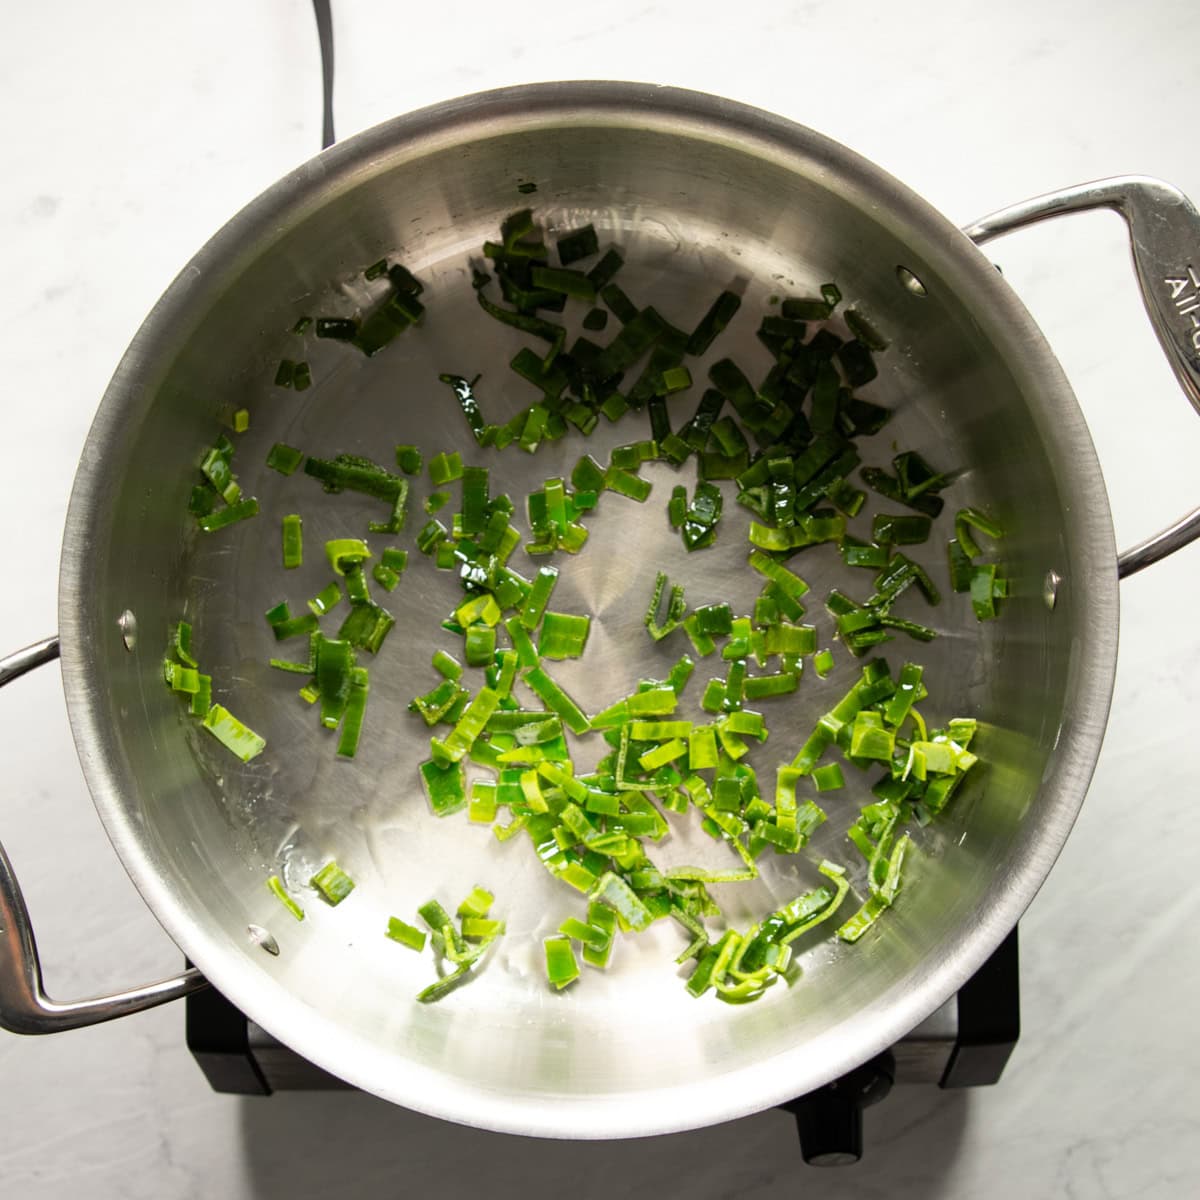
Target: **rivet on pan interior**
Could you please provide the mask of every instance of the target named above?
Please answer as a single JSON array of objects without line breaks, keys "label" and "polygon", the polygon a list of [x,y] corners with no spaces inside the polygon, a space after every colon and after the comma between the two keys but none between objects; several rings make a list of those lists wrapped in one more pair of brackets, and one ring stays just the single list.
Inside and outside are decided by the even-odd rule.
[{"label": "rivet on pan interior", "polygon": [[897,278],[901,285],[912,294],[919,297],[925,297],[929,294],[924,284],[914,273],[902,265],[898,265],[895,270]]},{"label": "rivet on pan interior", "polygon": [[253,924],[248,924],[247,931],[250,941],[272,955],[277,957],[280,953],[280,948],[274,936],[260,926]]},{"label": "rivet on pan interior", "polygon": [[127,609],[119,616],[117,623],[121,632],[123,644],[126,650],[131,652],[135,649],[137,634],[137,622],[133,612]]},{"label": "rivet on pan interior", "polygon": [[1049,610],[1055,609],[1058,591],[1062,578],[1055,570],[1049,570],[1045,577],[1043,587],[1043,600]]}]

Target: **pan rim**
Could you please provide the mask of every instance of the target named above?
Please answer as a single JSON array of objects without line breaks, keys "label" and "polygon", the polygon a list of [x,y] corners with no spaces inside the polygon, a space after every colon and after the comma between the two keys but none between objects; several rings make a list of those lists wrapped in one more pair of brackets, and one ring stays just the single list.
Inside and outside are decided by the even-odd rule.
[{"label": "pan rim", "polygon": [[[112,845],[149,908],[191,961],[251,1019],[316,1064],[371,1093],[430,1115],[501,1132],[538,1136],[603,1138],[649,1136],[728,1121],[772,1106],[819,1086],[890,1046],[944,1002],[991,954],[1033,899],[1066,841],[1092,777],[1106,725],[1116,669],[1118,603],[1115,540],[1101,472],[1082,414],[1060,366],[1022,303],[969,239],[928,203],[873,163],[813,130],[755,108],[707,94],[649,84],[599,81],[523,85],[461,97],[389,120],[336,145],[287,175],[234,216],[179,273],[141,326],[113,374],[85,444],[68,509],[60,569],[59,610],[63,678],[71,727],[88,787]],[[1079,701],[1042,783],[1056,795],[1024,829],[1005,873],[996,879],[975,926],[921,965],[904,997],[858,1010],[814,1048],[805,1045],[692,1085],[655,1091],[653,1105],[631,1103],[633,1093],[585,1098],[519,1096],[465,1084],[408,1063],[403,1073],[391,1070],[395,1057],[338,1028],[230,948],[226,938],[190,916],[182,891],[162,876],[124,799],[127,790],[114,764],[112,718],[102,683],[98,683],[87,599],[94,579],[93,552],[105,519],[104,488],[132,409],[154,403],[144,376],[153,346],[203,311],[207,297],[242,266],[255,232],[300,221],[329,196],[380,168],[418,159],[466,137],[482,139],[526,127],[583,122],[667,129],[682,136],[720,140],[747,152],[830,177],[854,201],[883,208],[911,234],[956,290],[970,288],[985,336],[995,344],[1019,346],[1021,354],[1005,356],[1014,377],[1046,398],[1040,430],[1058,474],[1064,507],[1076,516],[1068,573],[1075,591],[1088,598],[1071,685]]]}]

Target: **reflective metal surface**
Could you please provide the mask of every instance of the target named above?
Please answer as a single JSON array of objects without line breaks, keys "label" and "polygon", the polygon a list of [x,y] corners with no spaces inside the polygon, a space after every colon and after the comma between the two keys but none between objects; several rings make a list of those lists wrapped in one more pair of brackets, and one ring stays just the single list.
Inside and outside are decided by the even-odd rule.
[{"label": "reflective metal surface", "polygon": [[[895,1065],[895,1083],[910,1085],[937,1085],[945,1074],[958,1034],[958,1021],[955,998],[951,998],[891,1049]],[[345,1088],[345,1082],[299,1057],[258,1025],[250,1023],[247,1032],[247,1051],[268,1087],[273,1091]]]},{"label": "reflective metal surface", "polygon": [[[207,983],[196,970],[118,993],[65,1002],[51,999],[45,992],[35,936],[20,886],[5,850],[0,848],[0,1026],[14,1032],[28,1034],[54,1033],[118,1018],[183,997]],[[29,671],[59,657],[59,640],[53,636],[0,660],[0,688]]]},{"label": "reflective metal surface", "polygon": [[1200,508],[1197,508],[1174,524],[1118,555],[1118,575],[1123,579],[1170,555],[1195,541],[1200,535]]},{"label": "reflective metal surface", "polygon": [[[1150,321],[1183,390],[1194,408],[1200,413],[1200,215],[1193,204],[1175,188],[1160,180],[1139,176],[1123,176],[1096,181],[1049,193],[992,213],[964,229],[978,245],[1011,231],[1057,216],[1106,207],[1122,215],[1129,230],[1134,267]],[[1118,573],[1122,579],[1165,557],[1200,537],[1200,511],[1199,507],[1175,523],[1118,556]]]},{"label": "reflective metal surface", "polygon": [[[317,1065],[387,1099],[445,1118],[518,1133],[572,1137],[642,1136],[729,1119],[814,1089],[884,1049],[939,1008],[1006,935],[1053,864],[1081,804],[1103,736],[1116,658],[1117,580],[1109,506],[1086,426],[1061,371],[1023,307],[969,239],[895,180],[822,136],[766,114],[707,96],[636,84],[557,84],[499,91],[402,117],[330,149],[256,200],[193,259],[147,320],[115,374],[85,448],[67,522],[60,596],[64,683],[80,758],[106,829],[146,901],[193,962],[255,1023]],[[517,499],[579,458],[646,435],[638,417],[542,447],[537,456],[476,450],[438,371],[475,375],[488,420],[504,420],[533,397],[506,365],[522,341],[475,305],[468,265],[506,213],[531,203],[552,236],[589,221],[628,258],[620,285],[689,329],[723,286],[744,290],[743,310],[709,356],[731,355],[755,378],[769,363],[753,333],[773,294],[808,294],[829,279],[893,341],[864,396],[895,407],[894,422],[863,446],[865,461],[886,466],[896,446],[919,450],[941,468],[966,468],[928,546],[944,545],[957,504],[984,504],[1005,526],[1004,563],[1015,589],[1001,620],[978,625],[959,596],[932,610],[906,596],[901,612],[938,626],[936,643],[888,646],[894,665],[908,655],[926,664],[929,717],[978,716],[986,767],[941,824],[923,831],[897,908],[861,945],[802,944],[803,980],[742,1009],[690,1000],[672,963],[679,936],[663,926],[619,944],[612,968],[554,995],[543,985],[540,939],[583,902],[548,877],[519,838],[498,846],[486,828],[430,817],[415,776],[429,736],[405,705],[432,682],[430,650],[455,643],[438,625],[460,595],[456,579],[417,556],[388,605],[400,620],[375,663],[362,750],[343,762],[288,677],[266,667],[275,647],[260,614],[286,595],[295,609],[327,582],[318,547],[326,537],[362,533],[379,505],[263,469],[265,452],[277,439],[319,454],[362,453],[386,463],[395,443],[418,442],[427,454],[456,445]],[[647,505],[604,494],[583,553],[564,563],[554,606],[594,615],[587,655],[554,673],[590,712],[625,693],[641,674],[661,676],[685,646],[648,643],[640,623],[656,567],[687,587],[692,604],[727,599],[744,612],[757,589],[745,570],[747,512],[731,502],[715,548],[687,557],[663,515],[671,484],[695,479],[654,463]],[[429,895],[453,904],[476,882],[492,888],[509,931],[482,976],[437,1006],[412,1003],[431,965],[382,937],[389,913],[409,918]],[[351,315],[370,301],[361,268],[387,254],[426,281],[426,324],[370,361],[345,346],[288,335],[299,315]],[[160,677],[168,630],[183,615],[195,624],[195,648],[220,700],[268,738],[268,751],[244,768],[186,719]],[[197,462],[232,409],[251,410],[233,466],[262,516],[201,541],[185,509]],[[842,835],[866,791],[856,776],[803,856],[770,858],[758,883],[718,888],[730,919],[742,924],[810,884],[822,856],[853,863]],[[766,710],[772,736],[752,760],[768,779],[859,669],[839,651],[838,670]],[[334,911],[302,888],[311,870],[333,856],[359,881],[355,893]],[[792,563],[820,597],[845,579],[836,555],[807,550]],[[279,570],[279,519],[302,513],[308,552],[300,571]],[[685,817],[655,854],[667,865],[714,852]],[[302,395],[270,385],[281,357],[310,361],[315,385]],[[308,919],[296,924],[263,886],[277,869],[302,896]],[[701,662],[680,715],[693,716],[704,679],[723,670]],[[700,386],[671,399],[673,424],[690,417]],[[245,934],[251,923],[275,937],[281,953],[269,956]],[[117,619],[135,614],[137,643],[127,651]],[[832,631],[818,600],[809,611],[827,645]],[[1048,572],[1061,578],[1052,612],[1042,598]]]},{"label": "reflective metal surface", "polygon": [[57,636],[51,636],[15,652],[0,661],[0,687],[7,685],[28,672],[58,658],[60,653],[60,644]]}]

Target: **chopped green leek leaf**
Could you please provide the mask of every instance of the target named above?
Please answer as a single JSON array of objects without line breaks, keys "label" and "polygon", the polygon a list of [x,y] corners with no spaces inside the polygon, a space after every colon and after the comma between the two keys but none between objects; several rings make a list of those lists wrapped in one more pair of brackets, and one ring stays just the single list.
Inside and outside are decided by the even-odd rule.
[{"label": "chopped green leek leaf", "polygon": [[824,766],[816,767],[812,773],[812,777],[818,792],[822,792],[841,789],[846,785],[840,764],[831,763]]},{"label": "chopped green leek leaf", "polygon": [[957,593],[969,592],[973,565],[970,557],[962,547],[957,538],[948,540],[947,549],[950,581],[952,590]]},{"label": "chopped green leek leaf", "polygon": [[366,668],[354,667],[350,673],[351,677],[350,688],[342,723],[336,753],[343,757],[355,757],[361,732],[369,689],[369,677]]},{"label": "chopped green leek leaf", "polygon": [[1003,537],[1003,529],[976,508],[965,508],[958,511],[955,520],[955,528],[956,538],[969,558],[977,557],[981,552],[971,535],[970,530],[973,528],[995,540]]},{"label": "chopped green leek leaf", "polygon": [[589,721],[578,706],[556,682],[539,666],[525,672],[523,676],[524,682],[547,706],[560,716],[567,728],[577,735],[582,735],[590,728]]},{"label": "chopped green leek leaf", "polygon": [[556,935],[544,939],[544,945],[547,979],[555,989],[561,990],[579,977],[579,967],[569,938],[562,935]]},{"label": "chopped green leek leaf", "polygon": [[181,620],[176,624],[174,639],[174,647],[176,655],[185,666],[193,668],[198,667],[198,663],[191,650],[192,626],[188,622]]},{"label": "chopped green leek leaf", "polygon": [[303,921],[305,915],[301,906],[287,892],[279,876],[273,875],[266,881],[269,889],[298,921]]},{"label": "chopped green leek leaf", "polygon": [[702,481],[696,485],[692,500],[685,513],[682,529],[682,538],[685,548],[690,552],[713,544],[716,536],[716,527],[722,517],[723,499],[719,488],[710,482]]},{"label": "chopped green leek leaf", "polygon": [[311,613],[318,617],[322,616],[339,603],[342,597],[341,589],[336,581],[332,581],[307,603]]},{"label": "chopped green leek leaf", "polygon": [[395,455],[397,464],[406,475],[412,475],[419,474],[423,465],[423,456],[418,447],[413,445],[398,445],[395,449]]},{"label": "chopped green leek leaf", "polygon": [[325,542],[326,554],[332,568],[337,575],[345,576],[349,567],[359,566],[372,555],[365,541],[355,538],[339,538]]},{"label": "chopped green leek leaf", "polygon": [[450,386],[476,441],[482,445],[485,441],[484,434],[487,425],[474,392],[474,386],[478,379],[468,380],[460,376],[444,373],[439,375],[439,381]]},{"label": "chopped green leek leaf", "polygon": [[349,642],[341,639],[330,639],[318,634],[315,640],[315,680],[320,700],[320,721],[326,728],[334,728],[342,721],[349,700],[351,684],[351,673],[354,663],[353,649]]},{"label": "chopped green leek leaf", "polygon": [[467,690],[458,686],[453,679],[445,679],[431,691],[426,692],[425,696],[416,696],[408,706],[411,711],[419,714],[426,725],[431,727],[444,720],[457,720],[456,716],[450,715],[458,704],[467,700]]},{"label": "chopped green leek leaf", "polygon": [[717,336],[729,323],[740,307],[741,300],[738,295],[730,291],[723,291],[717,298],[693,331],[688,340],[686,350],[691,356],[700,356],[706,353]]},{"label": "chopped green leek leaf", "polygon": [[610,248],[588,272],[588,276],[599,293],[610,285],[612,280],[624,264],[624,260],[618,251]]},{"label": "chopped green leek leaf", "polygon": [[896,545],[917,544],[922,543],[928,539],[931,529],[931,522],[929,516],[918,516],[878,514],[873,517],[872,530],[872,538],[877,543]]},{"label": "chopped green leek leaf", "polygon": [[495,899],[494,894],[479,886],[475,886],[459,905],[456,911],[458,917],[469,917],[484,918],[488,916]]},{"label": "chopped green leek leaf", "polygon": [[619,921],[629,928],[638,931],[647,928],[652,921],[652,915],[643,902],[623,879],[611,872],[605,872],[597,880],[589,896],[590,900],[602,903],[614,910]]},{"label": "chopped green leek leaf", "polygon": [[605,473],[605,488],[639,502],[644,502],[648,497],[652,489],[652,484],[647,480],[622,468],[610,466]]},{"label": "chopped green leek leaf", "polygon": [[417,994],[416,998],[419,1003],[428,1003],[435,1002],[443,998],[467,980],[471,974],[471,963],[463,963],[437,981]]},{"label": "chopped green leek leaf", "polygon": [[238,758],[244,762],[248,762],[262,752],[266,744],[265,740],[240,721],[221,705],[213,703],[203,718],[203,726]]},{"label": "chopped green leek leaf", "polygon": [[434,815],[443,817],[462,810],[467,804],[464,771],[461,762],[451,762],[443,766],[434,761],[430,760],[421,764],[419,768],[425,792]]},{"label": "chopped green leek leaf", "polygon": [[612,930],[589,924],[574,917],[568,917],[559,925],[558,933],[579,942],[583,948],[602,952],[608,948],[612,940]]},{"label": "chopped green leek leaf", "polygon": [[494,659],[496,650],[496,632],[494,627],[481,622],[475,622],[466,628],[464,642],[465,660],[469,667],[485,667],[491,665]]},{"label": "chopped green leek leaf", "polygon": [[440,453],[434,456],[429,463],[429,473],[431,481],[435,487],[440,487],[447,483],[461,478],[464,470],[461,454],[455,452],[450,454]]},{"label": "chopped green leek leaf", "polygon": [[541,657],[556,660],[582,657],[590,628],[590,618],[585,615],[579,616],[546,611],[543,617],[537,651]]},{"label": "chopped green leek leaf", "polygon": [[296,514],[290,514],[283,517],[282,522],[282,552],[283,568],[288,569],[293,569],[301,566],[303,560],[302,537],[302,521],[300,516]]},{"label": "chopped green leek leaf", "polygon": [[191,695],[190,710],[191,715],[204,718],[210,710],[212,703],[212,679],[210,675],[198,673],[198,687],[196,692]]},{"label": "chopped green leek leaf", "polygon": [[390,593],[395,589],[399,582],[400,577],[398,573],[380,562],[374,565],[372,569],[372,576],[378,584]]},{"label": "chopped green leek leaf", "polygon": [[599,247],[597,235],[593,225],[589,224],[557,238],[556,245],[560,263],[565,267],[571,263],[598,253]]},{"label": "chopped green leek leaf", "polygon": [[558,567],[546,566],[540,569],[519,616],[520,622],[527,631],[535,630],[542,618],[558,577]]},{"label": "chopped green leek leaf", "polygon": [[973,612],[979,621],[991,619],[997,617],[996,598],[997,572],[996,564],[981,564],[972,566],[969,589]]},{"label": "chopped green leek leaf", "polygon": [[665,369],[661,374],[659,386],[659,394],[666,396],[690,388],[692,384],[692,377],[687,367],[682,365]]},{"label": "chopped green leek leaf", "polygon": [[536,266],[532,268],[531,276],[534,287],[590,302],[594,301],[596,294],[595,286],[585,273],[573,269]]},{"label": "chopped green leek leaf", "polygon": [[657,616],[661,603],[662,594],[668,583],[667,575],[660,571],[656,576],[654,592],[644,619],[644,624],[651,637],[657,642],[664,638],[680,625],[685,609],[684,588],[678,585],[672,587],[665,620],[660,624]]},{"label": "chopped green leek leaf", "polygon": [[686,519],[687,497],[686,487],[678,485],[672,488],[672,494],[668,506],[668,518],[672,529],[679,529]]},{"label": "chopped green leek leaf", "polygon": [[604,489],[605,483],[605,469],[590,455],[585,455],[578,460],[571,474],[571,485],[578,491],[589,491],[598,492]]},{"label": "chopped green leek leaf", "polygon": [[434,898],[422,904],[418,909],[418,914],[435,935],[440,935],[447,926],[451,926],[451,918],[442,905]]},{"label": "chopped green leek leaf", "polygon": [[492,941],[505,933],[506,927],[504,921],[477,917],[464,917],[461,922],[462,937],[470,941]]},{"label": "chopped green leek leaf", "polygon": [[463,672],[463,667],[455,658],[443,650],[439,649],[433,654],[432,665],[446,680],[458,680]]},{"label": "chopped green leek leaf", "polygon": [[486,726],[488,721],[500,705],[500,695],[490,687],[483,687],[465,708],[442,747],[443,758],[456,763],[465,756]]},{"label": "chopped green leek leaf", "polygon": [[204,532],[213,532],[230,525],[257,515],[259,511],[258,500],[252,497],[242,498],[198,519],[198,525]]},{"label": "chopped green leek leaf", "polygon": [[422,931],[394,916],[390,916],[385,934],[388,938],[418,952],[423,951],[426,945],[428,935]]},{"label": "chopped green leek leaf", "polygon": [[269,452],[266,461],[268,467],[286,476],[293,474],[305,457],[302,451],[283,443],[275,443]]},{"label": "chopped green leek leaf", "polygon": [[332,906],[338,906],[354,889],[355,885],[353,881],[338,865],[335,860],[331,860],[310,878],[310,886],[314,887],[326,902]]}]

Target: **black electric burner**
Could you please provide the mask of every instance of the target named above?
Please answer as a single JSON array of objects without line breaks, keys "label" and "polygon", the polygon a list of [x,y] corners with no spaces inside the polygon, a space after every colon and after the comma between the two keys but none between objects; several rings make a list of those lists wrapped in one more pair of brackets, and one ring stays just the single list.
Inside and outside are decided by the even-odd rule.
[{"label": "black electric burner", "polygon": [[[862,1156],[862,1109],[885,1099],[894,1083],[936,1085],[943,1088],[977,1087],[997,1083],[1020,1034],[1018,935],[1015,927],[978,972],[945,1004],[889,1050],[820,1089],[780,1106],[795,1114],[804,1161],[814,1165],[836,1165],[855,1162]],[[279,1090],[348,1089],[348,1085],[291,1051],[250,1020],[215,989],[209,988],[186,997],[186,1043],[215,1092],[267,1096]]]}]

